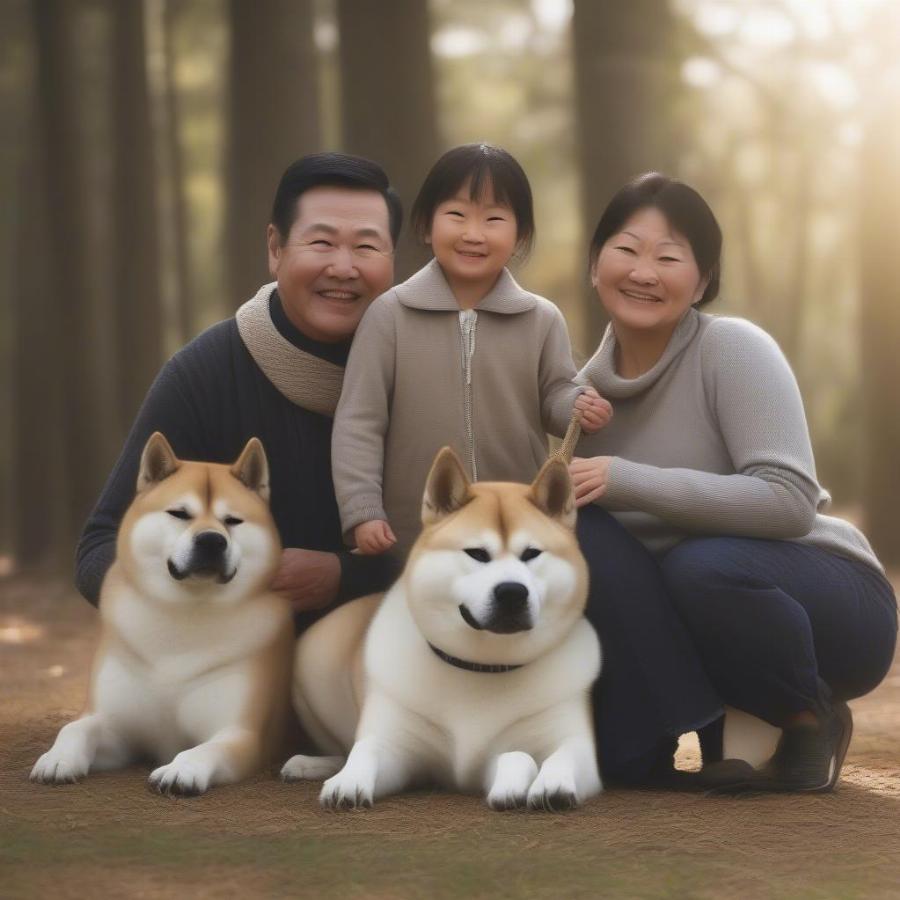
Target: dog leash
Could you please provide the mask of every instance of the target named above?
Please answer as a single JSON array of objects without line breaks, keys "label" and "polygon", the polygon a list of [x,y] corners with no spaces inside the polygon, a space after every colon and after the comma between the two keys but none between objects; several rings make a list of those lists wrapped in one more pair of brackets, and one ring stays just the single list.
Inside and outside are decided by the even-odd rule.
[{"label": "dog leash", "polygon": [[560,446],[551,456],[554,458],[558,458],[568,465],[571,461],[574,454],[575,447],[581,435],[581,416],[579,410],[574,410],[564,438]]}]

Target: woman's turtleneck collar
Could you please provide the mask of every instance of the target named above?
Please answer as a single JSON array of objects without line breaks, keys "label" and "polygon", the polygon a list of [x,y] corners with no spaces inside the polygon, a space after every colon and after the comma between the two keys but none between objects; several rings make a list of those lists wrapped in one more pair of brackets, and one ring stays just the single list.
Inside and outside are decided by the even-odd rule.
[{"label": "woman's turtleneck collar", "polygon": [[295,347],[312,355],[342,367],[346,366],[351,344],[349,340],[336,343],[328,343],[314,340],[299,330],[288,318],[277,290],[273,290],[269,300],[269,308],[271,319],[278,333]]},{"label": "woman's turtleneck collar", "polygon": [[616,351],[618,342],[612,324],[608,325],[597,351],[584,367],[581,379],[586,377],[600,394],[610,399],[621,399],[635,396],[644,392],[654,385],[674,360],[678,358],[692,341],[700,327],[701,315],[696,308],[691,307],[678,323],[660,359],[646,372],[634,378],[624,378],[616,372]]}]

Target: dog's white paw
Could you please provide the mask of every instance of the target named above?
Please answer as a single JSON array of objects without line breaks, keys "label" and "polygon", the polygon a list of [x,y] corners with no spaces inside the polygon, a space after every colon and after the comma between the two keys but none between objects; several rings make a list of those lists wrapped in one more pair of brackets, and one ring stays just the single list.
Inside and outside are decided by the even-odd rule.
[{"label": "dog's white paw", "polygon": [[560,761],[546,760],[529,790],[526,798],[529,809],[553,812],[566,811],[579,805],[580,801],[578,797],[574,775],[571,766],[564,764]]},{"label": "dog's white paw", "polygon": [[157,768],[151,774],[149,778],[149,785],[160,793],[171,795],[197,795],[205,792],[210,785],[211,773],[208,766],[193,760],[187,754],[191,751],[184,751],[176,756],[171,763]]},{"label": "dog's white paw", "polygon": [[34,782],[47,784],[56,783],[73,783],[87,775],[90,767],[90,760],[87,753],[78,751],[71,751],[65,752],[53,747],[39,758],[33,767],[29,779]]},{"label": "dog's white paw", "polygon": [[538,772],[537,766],[532,757],[523,752],[515,751],[502,754],[498,759],[494,779],[486,799],[489,806],[494,810],[501,811],[524,807],[527,801],[528,791]]},{"label": "dog's white paw", "polygon": [[334,756],[321,757],[302,755],[295,755],[288,760],[281,769],[281,777],[284,782],[291,782],[301,780],[323,781],[334,775],[341,769],[345,762],[345,758]]},{"label": "dog's white paw", "polygon": [[344,809],[371,808],[373,804],[374,784],[367,779],[360,779],[352,772],[347,772],[347,765],[340,772],[325,782],[319,797],[320,804],[327,809]]}]

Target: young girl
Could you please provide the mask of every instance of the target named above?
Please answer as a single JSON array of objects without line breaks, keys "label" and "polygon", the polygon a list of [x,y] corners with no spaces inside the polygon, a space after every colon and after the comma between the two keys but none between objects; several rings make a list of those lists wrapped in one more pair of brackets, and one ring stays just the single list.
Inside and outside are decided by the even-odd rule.
[{"label": "young girl", "polygon": [[516,251],[527,252],[535,235],[531,191],[524,171],[508,152],[488,144],[467,144],[446,152],[431,169],[412,208],[412,228],[434,251],[434,259],[411,278],[376,299],[365,314],[354,338],[335,419],[332,443],[333,477],[345,538],[363,553],[381,553],[393,547],[404,556],[419,532],[422,491],[432,459],[442,446],[451,445],[461,457],[472,480],[532,481],[548,453],[546,432],[563,435],[575,407],[582,411],[583,429],[591,434],[608,421],[612,409],[595,391],[574,385],[575,369],[564,319],[554,303],[521,289],[505,267]]}]

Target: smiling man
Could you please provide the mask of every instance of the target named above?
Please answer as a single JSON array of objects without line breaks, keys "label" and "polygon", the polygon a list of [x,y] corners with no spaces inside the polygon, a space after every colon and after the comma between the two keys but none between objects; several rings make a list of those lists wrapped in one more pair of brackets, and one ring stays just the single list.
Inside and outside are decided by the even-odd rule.
[{"label": "smiling man", "polygon": [[154,430],[164,433],[179,458],[219,462],[232,461],[250,437],[261,438],[269,460],[273,515],[285,549],[274,587],[288,594],[298,614],[383,588],[391,577],[388,560],[350,556],[343,545],[331,474],[330,450],[332,422],[352,337],[367,306],[393,283],[393,255],[403,216],[400,202],[381,167],[367,160],[334,152],[307,156],[290,165],[278,185],[267,235],[269,270],[275,281],[264,286],[230,318],[207,329],[166,363],[146,397],[121,454],[86,525],[77,550],[76,583],[84,597],[96,604],[102,580],[115,556],[115,537],[121,517],[133,498],[142,447]]}]

